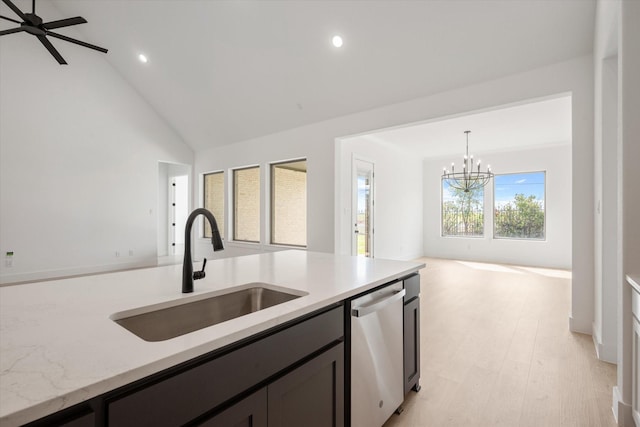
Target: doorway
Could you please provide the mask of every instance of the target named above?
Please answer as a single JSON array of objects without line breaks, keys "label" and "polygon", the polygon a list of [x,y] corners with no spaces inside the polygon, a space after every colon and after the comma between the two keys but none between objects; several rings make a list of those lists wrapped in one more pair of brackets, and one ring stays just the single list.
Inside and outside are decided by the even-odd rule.
[{"label": "doorway", "polygon": [[374,257],[374,163],[369,161],[353,157],[353,164],[352,197],[352,222],[353,226],[352,247],[352,255],[366,257]]},{"label": "doorway", "polygon": [[158,198],[157,251],[158,257],[168,257],[179,256],[184,253],[184,232],[186,221],[190,208],[191,181],[190,177],[191,167],[187,165],[163,162],[159,162],[158,185]]},{"label": "doorway", "polygon": [[171,181],[169,189],[170,197],[172,202],[168,205],[170,218],[168,224],[170,237],[168,250],[171,255],[184,255],[184,233],[188,211],[188,204],[189,182],[188,175],[178,175],[170,178]]}]

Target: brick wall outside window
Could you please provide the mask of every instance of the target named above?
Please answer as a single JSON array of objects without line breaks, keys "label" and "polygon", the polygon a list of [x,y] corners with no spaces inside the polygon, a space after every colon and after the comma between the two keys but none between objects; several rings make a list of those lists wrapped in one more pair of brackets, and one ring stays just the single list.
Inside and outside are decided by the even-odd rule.
[{"label": "brick wall outside window", "polygon": [[[288,169],[286,164],[272,166],[271,226],[271,243],[289,245],[306,246],[306,203],[307,199],[306,190],[306,170]],[[306,162],[296,162],[297,165],[303,164],[306,169]]]},{"label": "brick wall outside window", "polygon": [[[215,172],[217,173],[205,174],[204,177],[204,208],[209,210],[215,217],[221,235],[224,239],[225,234],[224,223],[225,218],[224,211],[224,172]],[[204,225],[204,238],[211,238],[211,228],[208,221],[203,221]]]},{"label": "brick wall outside window", "polygon": [[260,167],[234,170],[234,230],[234,240],[256,242],[260,242]]}]

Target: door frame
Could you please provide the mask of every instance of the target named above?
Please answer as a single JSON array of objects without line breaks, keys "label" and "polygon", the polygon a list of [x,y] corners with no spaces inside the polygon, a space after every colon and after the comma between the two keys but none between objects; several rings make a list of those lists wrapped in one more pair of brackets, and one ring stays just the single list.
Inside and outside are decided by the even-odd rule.
[{"label": "door frame", "polygon": [[353,153],[351,165],[351,204],[350,229],[351,236],[350,237],[351,255],[357,256],[357,240],[355,237],[355,231],[354,226],[357,222],[357,180],[358,162],[369,163],[371,167],[370,204],[369,203],[370,215],[369,227],[370,245],[369,258],[374,258],[375,254],[375,195],[375,162],[371,159]]},{"label": "door frame", "polygon": [[172,197],[172,184],[174,176],[187,176],[187,212],[191,212],[194,184],[192,169],[192,165],[166,161],[158,161],[158,188],[156,214],[157,256],[160,257],[175,256],[171,243],[173,242],[173,213],[171,209]]}]

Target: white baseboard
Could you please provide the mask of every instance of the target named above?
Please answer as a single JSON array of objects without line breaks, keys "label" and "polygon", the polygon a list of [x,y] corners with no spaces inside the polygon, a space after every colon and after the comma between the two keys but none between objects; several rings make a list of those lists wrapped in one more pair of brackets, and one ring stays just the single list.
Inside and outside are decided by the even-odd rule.
[{"label": "white baseboard", "polygon": [[157,257],[151,258],[142,258],[126,262],[104,265],[79,267],[63,269],[47,270],[26,273],[6,274],[0,276],[0,286],[9,285],[13,285],[28,282],[55,279],[60,279],[70,277],[111,272],[127,270],[131,269],[153,267],[157,265]]},{"label": "white baseboard", "polygon": [[598,359],[604,361],[608,363],[617,364],[617,347],[610,345],[606,345],[601,342],[601,338],[598,332],[594,322],[592,325],[592,337],[596,353]]},{"label": "white baseboard", "polygon": [[569,327],[570,331],[590,335],[592,334],[592,326],[591,321],[587,321],[574,318],[571,315],[569,318]]},{"label": "white baseboard", "polygon": [[619,427],[636,427],[632,414],[632,408],[630,404],[623,402],[618,387],[614,385],[613,389],[612,404],[612,409],[614,417]]},{"label": "white baseboard", "polygon": [[420,258],[424,257],[423,253],[415,253],[405,256],[401,257],[401,259],[399,260],[406,261],[414,261]]}]

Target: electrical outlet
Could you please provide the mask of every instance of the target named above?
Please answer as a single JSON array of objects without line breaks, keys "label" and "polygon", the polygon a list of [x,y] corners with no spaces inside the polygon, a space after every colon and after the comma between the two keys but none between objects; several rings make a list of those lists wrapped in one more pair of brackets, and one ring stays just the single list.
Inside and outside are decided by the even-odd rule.
[{"label": "electrical outlet", "polygon": [[9,268],[13,267],[13,262],[14,252],[12,251],[7,251],[5,254],[5,267]]},{"label": "electrical outlet", "polygon": [[128,251],[129,256],[133,256],[134,254],[134,253],[133,249],[129,249],[129,253]]},{"label": "electrical outlet", "polygon": [[120,252],[119,251],[115,251],[115,255],[116,257],[120,257]]}]

